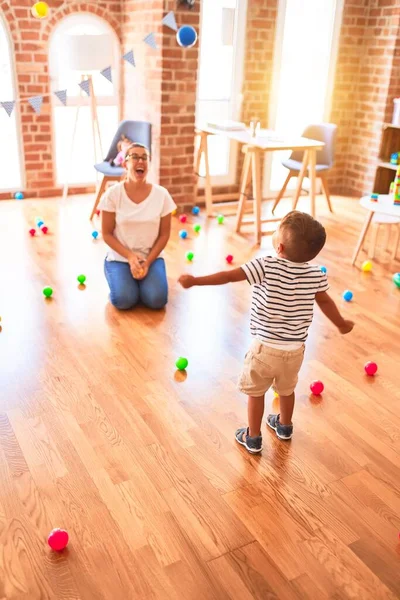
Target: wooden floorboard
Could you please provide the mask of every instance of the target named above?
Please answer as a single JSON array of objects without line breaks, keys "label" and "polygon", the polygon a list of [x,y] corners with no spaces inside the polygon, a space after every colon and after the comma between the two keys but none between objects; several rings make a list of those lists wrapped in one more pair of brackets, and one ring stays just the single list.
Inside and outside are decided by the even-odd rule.
[{"label": "wooden floorboard", "polygon": [[[329,239],[319,261],[327,266],[331,292],[345,314],[357,322],[353,333],[342,338],[316,309],[297,391],[294,440],[284,443],[265,427],[263,456],[250,456],[234,442],[234,430],[246,422],[246,401],[235,388],[249,340],[250,287],[245,284],[183,291],[176,282],[181,272],[203,273],[227,267],[223,257],[233,253],[235,266],[271,250],[271,237],[263,237],[262,248],[255,248],[251,234],[239,239],[233,233],[233,217],[222,226],[201,216],[202,234],[193,235],[189,218],[189,240],[179,239],[180,222],[174,218],[172,238],[166,253],[171,297],[166,311],[150,312],[143,308],[121,314],[109,305],[103,271],[105,248],[101,239],[93,241],[87,216],[91,197],[75,197],[64,203],[59,199],[0,203],[1,332],[0,337],[0,600],[106,600],[110,599],[191,600],[393,600],[400,597],[400,390],[400,292],[390,281],[400,264],[381,250],[369,275],[351,267],[351,256],[364,216],[355,199],[334,198],[335,214],[326,213],[323,201],[318,202]],[[50,529],[59,526],[69,530],[71,544],[63,554],[54,555],[45,542]],[[28,233],[38,215],[49,225],[49,235],[31,238]],[[318,378],[326,384],[321,398],[309,396],[309,382]],[[376,360],[380,368],[375,378],[367,378],[362,367],[367,360]],[[190,360],[187,374],[175,373],[175,359],[182,354]],[[345,304],[340,295],[348,287],[355,293],[353,303]],[[46,302],[41,291],[48,284],[54,288],[54,297]],[[87,276],[86,288],[79,288],[76,278],[81,272]],[[188,265],[184,254],[192,249],[196,256]],[[277,405],[269,392],[266,410]]]}]

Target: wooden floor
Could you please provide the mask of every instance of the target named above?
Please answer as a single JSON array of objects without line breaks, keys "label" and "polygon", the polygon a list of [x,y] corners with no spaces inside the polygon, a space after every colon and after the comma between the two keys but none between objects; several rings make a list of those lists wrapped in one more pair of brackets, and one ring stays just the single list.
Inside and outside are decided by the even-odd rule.
[{"label": "wooden floor", "polygon": [[[225,267],[224,255],[233,253],[236,265],[270,249],[270,237],[264,238],[262,250],[230,235],[233,222],[205,224],[199,237],[179,240],[177,219],[167,254],[171,298],[166,312],[156,313],[142,309],[120,314],[107,303],[107,288],[103,275],[104,244],[92,240],[88,219],[91,197],[57,201],[0,202],[0,255],[2,332],[0,336],[0,599],[63,599],[262,600],[391,599],[400,598],[400,292],[390,281],[400,265],[381,255],[368,275],[349,265],[363,216],[356,200],[334,199],[335,215],[328,215],[319,199],[329,240],[320,260],[328,269],[331,291],[346,315],[358,323],[352,335],[341,338],[318,311],[312,327],[298,389],[293,440],[286,444],[265,428],[263,456],[251,457],[234,442],[234,430],[246,422],[246,402],[234,386],[250,339],[248,322],[250,287],[242,283],[223,288],[182,291],[175,281],[182,271],[201,273]],[[47,533],[57,525],[70,531],[70,549],[59,556],[51,553],[46,543]],[[50,230],[48,236],[29,237],[35,216],[43,217]],[[308,384],[317,377],[326,383],[322,399],[310,399]],[[187,377],[175,374],[174,361],[181,354],[189,359]],[[374,359],[380,367],[375,379],[364,376],[363,364]],[[344,305],[340,293],[348,287],[354,291],[354,302]],[[41,293],[45,284],[54,287],[54,298],[46,302]],[[81,272],[87,276],[87,289],[79,289],[76,278]],[[185,252],[195,251],[194,264],[186,265]],[[267,410],[274,404],[269,392]]]}]

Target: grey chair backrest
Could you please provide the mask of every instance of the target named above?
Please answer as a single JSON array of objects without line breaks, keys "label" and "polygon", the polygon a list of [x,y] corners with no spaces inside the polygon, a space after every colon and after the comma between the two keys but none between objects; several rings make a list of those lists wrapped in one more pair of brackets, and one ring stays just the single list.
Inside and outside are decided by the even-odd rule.
[{"label": "grey chair backrest", "polygon": [[146,146],[151,153],[151,133],[152,127],[150,123],[141,121],[137,121],[123,120],[120,124],[111,144],[109,151],[105,159],[107,162],[115,158],[118,153],[117,145],[120,140],[122,135],[124,135],[133,142],[138,142]]},{"label": "grey chair backrest", "polygon": [[[333,166],[335,153],[335,143],[336,139],[337,125],[328,123],[324,123],[320,124],[316,124],[306,127],[302,135],[302,137],[324,142],[325,146],[321,150],[317,151],[316,161],[318,165],[324,165]],[[293,160],[302,161],[304,152],[302,151],[293,151],[290,157]]]}]

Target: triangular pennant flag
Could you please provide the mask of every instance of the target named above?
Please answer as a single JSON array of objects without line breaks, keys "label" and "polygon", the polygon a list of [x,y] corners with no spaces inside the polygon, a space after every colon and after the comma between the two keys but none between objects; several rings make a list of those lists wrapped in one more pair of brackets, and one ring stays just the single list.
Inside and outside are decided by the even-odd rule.
[{"label": "triangular pennant flag", "polygon": [[15,106],[15,101],[13,100],[14,101],[9,101],[1,102],[1,105],[4,109],[10,118]]},{"label": "triangular pennant flag", "polygon": [[134,56],[133,50],[130,50],[130,51],[123,55],[123,59],[135,67],[136,66]]},{"label": "triangular pennant flag", "polygon": [[64,106],[66,106],[67,102],[67,90],[66,89],[64,90],[54,91],[55,96],[59,99]]},{"label": "triangular pennant flag", "polygon": [[155,33],[150,33],[145,37],[143,41],[148,45],[155,50],[157,50],[158,49],[154,34]]},{"label": "triangular pennant flag", "polygon": [[175,31],[179,30],[178,29],[174,13],[174,11],[170,11],[162,20],[162,24],[166,26]]},{"label": "triangular pennant flag", "polygon": [[112,71],[111,66],[109,66],[101,71],[101,75],[103,75],[108,81],[112,83]]},{"label": "triangular pennant flag", "polygon": [[88,95],[86,96],[90,96],[90,83],[89,79],[87,79],[79,83],[79,87]]},{"label": "triangular pennant flag", "polygon": [[43,101],[43,96],[33,96],[35,97],[28,98],[28,101],[31,106],[35,112],[36,114],[40,114]]}]

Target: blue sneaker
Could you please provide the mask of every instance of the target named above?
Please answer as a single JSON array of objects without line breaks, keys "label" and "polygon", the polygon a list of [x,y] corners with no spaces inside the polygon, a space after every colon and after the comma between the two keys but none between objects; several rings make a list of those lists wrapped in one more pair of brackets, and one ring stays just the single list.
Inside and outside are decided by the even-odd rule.
[{"label": "blue sneaker", "polygon": [[249,453],[254,454],[258,453],[262,451],[262,437],[261,435],[254,437],[249,437],[249,428],[239,428],[235,434],[235,438],[237,442],[245,447]]},{"label": "blue sneaker", "polygon": [[291,440],[293,433],[293,425],[286,426],[280,424],[279,420],[280,414],[270,414],[267,418],[267,424],[270,428],[275,430],[277,437],[282,440]]}]

